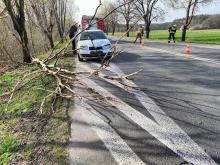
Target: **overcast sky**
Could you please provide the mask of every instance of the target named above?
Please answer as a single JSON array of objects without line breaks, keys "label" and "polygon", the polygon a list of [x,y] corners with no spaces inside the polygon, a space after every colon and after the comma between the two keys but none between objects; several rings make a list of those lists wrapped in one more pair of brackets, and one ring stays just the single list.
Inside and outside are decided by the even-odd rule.
[{"label": "overcast sky", "polygon": [[[77,15],[77,21],[81,21],[81,16],[84,15],[93,15],[97,6],[99,5],[99,0],[75,0],[75,4],[78,6],[79,10],[79,11]],[[197,14],[220,14],[220,0],[216,0],[210,5],[205,7],[201,7]],[[167,9],[166,12],[165,20],[161,22],[166,22],[171,21],[175,19],[184,17],[185,15],[184,11],[178,10]]]}]

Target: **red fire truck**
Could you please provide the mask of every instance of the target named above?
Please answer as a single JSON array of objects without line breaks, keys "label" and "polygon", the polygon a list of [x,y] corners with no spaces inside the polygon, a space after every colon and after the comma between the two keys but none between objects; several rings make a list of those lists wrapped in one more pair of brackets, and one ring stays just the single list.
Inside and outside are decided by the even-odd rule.
[{"label": "red fire truck", "polygon": [[[93,16],[91,16],[83,15],[82,18],[81,22],[82,28],[82,30],[87,29],[98,29],[104,31],[105,29],[105,27],[103,17],[99,17],[95,16],[93,19]],[[91,25],[89,28],[89,24]]]}]

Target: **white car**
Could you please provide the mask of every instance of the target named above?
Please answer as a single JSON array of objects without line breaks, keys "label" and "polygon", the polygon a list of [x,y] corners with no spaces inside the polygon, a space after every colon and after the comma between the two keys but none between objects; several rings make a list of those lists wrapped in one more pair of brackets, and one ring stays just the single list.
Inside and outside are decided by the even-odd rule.
[{"label": "white car", "polygon": [[82,61],[88,59],[100,59],[104,58],[106,59],[111,57],[112,49],[111,51],[112,46],[111,43],[104,33],[100,30],[86,30],[80,34],[79,39],[77,44],[78,56],[79,61]]}]

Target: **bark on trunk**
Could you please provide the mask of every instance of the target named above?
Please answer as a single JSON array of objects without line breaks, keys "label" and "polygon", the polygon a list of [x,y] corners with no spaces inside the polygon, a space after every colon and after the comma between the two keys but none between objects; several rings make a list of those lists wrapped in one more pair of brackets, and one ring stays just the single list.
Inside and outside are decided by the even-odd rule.
[{"label": "bark on trunk", "polygon": [[187,27],[185,26],[183,26],[182,32],[182,36],[181,40],[184,41],[186,40],[186,35]]},{"label": "bark on trunk", "polygon": [[[63,32],[61,30],[58,30],[59,31],[59,35],[60,35],[61,43],[63,43],[64,42],[64,36],[63,36]],[[58,28],[59,29],[59,28]]]},{"label": "bark on trunk", "polygon": [[47,37],[49,41],[51,49],[52,48],[54,48],[54,43],[52,34],[47,34]]},{"label": "bark on trunk", "polygon": [[106,33],[108,36],[109,30],[109,25],[107,23],[106,29]]},{"label": "bark on trunk", "polygon": [[192,6],[192,1],[189,1],[188,6],[186,10],[186,16],[185,23],[182,30],[182,35],[181,40],[184,41],[185,41],[186,37],[186,34],[187,28],[189,25],[191,21],[190,18],[190,10]]},{"label": "bark on trunk", "polygon": [[129,30],[128,32],[129,28],[129,22],[126,22],[126,32],[127,30],[126,36],[129,37]]},{"label": "bark on trunk", "polygon": [[20,33],[19,34],[22,44],[23,57],[23,61],[27,63],[31,63],[32,61],[30,54],[30,52],[28,46],[28,39],[26,31],[24,31]]},{"label": "bark on trunk", "polygon": [[115,32],[115,28],[113,28],[112,32],[112,36],[114,36]]},{"label": "bark on trunk", "polygon": [[115,23],[113,26],[112,24],[112,35],[114,36],[115,31],[116,27]]},{"label": "bark on trunk", "polygon": [[148,39],[149,39],[150,33],[150,29],[149,25],[146,25],[145,29],[146,33],[145,37]]}]

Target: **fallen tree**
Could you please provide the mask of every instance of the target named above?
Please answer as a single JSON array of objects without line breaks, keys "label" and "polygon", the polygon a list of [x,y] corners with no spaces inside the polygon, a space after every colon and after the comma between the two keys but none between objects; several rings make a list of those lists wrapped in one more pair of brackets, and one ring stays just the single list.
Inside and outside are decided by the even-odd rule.
[{"label": "fallen tree", "polygon": [[[7,87],[3,94],[0,89],[0,129],[1,126],[5,127],[3,131],[0,131],[0,141],[3,137],[8,138],[7,134],[8,132],[19,141],[19,147],[13,154],[7,153],[5,161],[10,161],[22,164],[22,162],[28,160],[22,156],[31,151],[34,156],[30,159],[31,163],[29,164],[41,164],[42,162],[53,161],[58,161],[58,164],[66,164],[62,162],[69,157],[65,151],[66,144],[67,146],[70,133],[68,115],[68,110],[65,103],[70,104],[76,97],[83,101],[87,100],[90,96],[81,95],[74,87],[77,86],[81,86],[93,96],[93,101],[98,100],[105,102],[111,100],[118,101],[111,98],[104,96],[95,89],[84,83],[85,78],[98,78],[103,79],[103,73],[108,66],[110,61],[121,53],[117,46],[119,41],[126,35],[126,31],[116,42],[112,48],[112,58],[102,60],[100,66],[95,69],[89,69],[85,71],[75,71],[74,68],[66,65],[65,60],[67,54],[73,52],[68,50],[68,47],[75,38],[80,35],[83,31],[78,31],[75,37],[70,40],[61,49],[52,49],[49,55],[42,58],[31,55],[31,63],[15,64],[21,66],[18,68],[25,68],[18,78],[13,78],[13,86]],[[104,75],[104,78],[109,80],[122,82],[132,76],[139,73],[142,70],[139,70],[124,76],[116,77],[109,75]],[[117,8],[115,8],[102,19],[106,19],[113,12],[117,10]],[[54,154],[57,149],[56,143],[61,145],[57,147],[62,154]],[[132,29],[142,17],[140,17],[128,31]],[[1,83],[1,78],[0,81],[0,87],[8,82]],[[35,100],[37,94],[38,98],[37,102],[31,100],[31,99]],[[101,2],[94,15],[95,16],[101,4]],[[19,104],[24,104],[26,106],[16,106]],[[12,124],[6,124],[12,121],[16,122]],[[13,34],[18,41],[20,39],[14,34]],[[56,144],[52,147],[51,146],[55,140]],[[16,120],[13,118],[17,115]],[[125,3],[133,3],[131,1]],[[31,107],[26,107],[31,104]],[[64,119],[61,122],[60,118]],[[50,153],[53,154],[51,157]],[[0,157],[0,162],[2,161]]]},{"label": "fallen tree", "polygon": [[[74,97],[81,98],[80,94],[74,91],[72,85],[77,83],[81,84],[83,83],[77,75],[82,75],[79,77],[87,77],[98,76],[100,72],[104,70],[112,59],[120,54],[121,52],[117,50],[117,45],[120,40],[136,25],[139,20],[141,20],[142,16],[134,23],[134,25],[127,30],[124,35],[120,37],[116,43],[112,48],[112,57],[109,59],[104,59],[101,64],[97,69],[85,72],[81,72],[73,71],[64,68],[64,64],[62,60],[68,52],[67,47],[71,44],[72,40],[76,39],[84,30],[80,31],[69,41],[67,43],[58,53],[51,53],[46,59],[42,60],[35,57],[31,56],[31,60],[32,62],[27,65],[34,66],[38,66],[38,70],[30,73],[25,74],[17,83],[13,89],[1,95],[0,97],[8,97],[8,102],[6,106],[7,111],[8,106],[13,98],[14,94],[19,90],[23,88],[28,82],[26,79],[31,77],[33,79],[37,78],[40,74],[46,74],[54,79],[56,83],[56,87],[52,90],[44,89],[40,89],[48,92],[48,95],[44,97],[41,103],[40,108],[40,112],[42,113],[45,104],[47,100],[51,100],[52,104],[51,109],[54,109],[54,105],[58,97],[69,99],[74,99]],[[138,73],[138,71],[125,76],[116,78],[116,77],[107,76],[105,78],[118,80],[127,79],[131,76]],[[118,6],[106,15],[103,19],[105,19],[115,11],[122,6],[136,2],[132,0],[133,1],[127,1],[123,4]],[[95,17],[99,8],[102,4],[101,5],[101,1],[95,12],[93,17]],[[61,63],[57,66],[58,61]],[[89,88],[85,84],[85,88]]]}]

